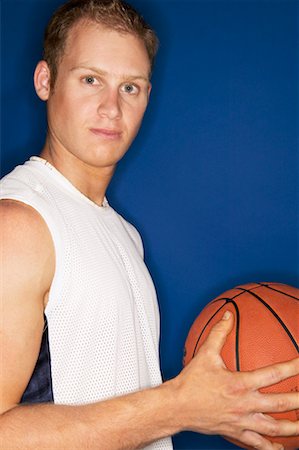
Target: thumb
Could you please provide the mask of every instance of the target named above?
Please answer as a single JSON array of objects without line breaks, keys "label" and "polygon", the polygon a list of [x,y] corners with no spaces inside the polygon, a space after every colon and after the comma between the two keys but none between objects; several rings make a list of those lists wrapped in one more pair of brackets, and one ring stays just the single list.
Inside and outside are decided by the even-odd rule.
[{"label": "thumb", "polygon": [[225,343],[227,337],[232,329],[234,321],[233,314],[227,310],[224,314],[221,320],[214,325],[211,330],[207,338],[202,347],[207,348],[214,353],[220,354],[221,351]]}]

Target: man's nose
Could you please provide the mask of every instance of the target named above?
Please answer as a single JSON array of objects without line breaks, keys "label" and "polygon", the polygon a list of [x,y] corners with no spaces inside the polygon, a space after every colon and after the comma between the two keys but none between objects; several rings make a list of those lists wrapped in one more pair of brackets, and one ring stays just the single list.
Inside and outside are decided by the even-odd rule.
[{"label": "man's nose", "polygon": [[98,113],[100,116],[109,118],[111,120],[119,119],[121,117],[120,96],[119,91],[111,88],[107,88],[101,95],[98,106]]}]

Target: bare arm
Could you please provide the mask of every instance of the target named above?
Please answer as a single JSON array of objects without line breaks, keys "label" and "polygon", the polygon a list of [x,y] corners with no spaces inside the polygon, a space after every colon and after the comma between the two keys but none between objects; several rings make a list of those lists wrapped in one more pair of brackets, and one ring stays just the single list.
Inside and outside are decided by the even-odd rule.
[{"label": "bare arm", "polygon": [[152,441],[187,429],[209,434],[223,434],[263,450],[280,449],[279,445],[273,444],[258,434],[279,435],[299,435],[299,424],[286,421],[276,421],[259,413],[264,412],[290,410],[299,407],[298,395],[263,395],[258,392],[258,388],[278,381],[299,372],[299,360],[246,374],[228,372],[218,354],[232,326],[232,319],[220,321],[213,329],[208,340],[196,357],[177,377],[158,387],[105,401],[84,406],[42,405],[17,405],[33,371],[38,354],[42,335],[44,307],[54,271],[54,254],[53,245],[47,227],[39,215],[32,209],[16,202],[4,201],[1,210],[2,229],[1,234],[4,285],[1,290],[1,396],[0,439],[1,449],[80,449],[84,448],[118,450],[141,448]]}]

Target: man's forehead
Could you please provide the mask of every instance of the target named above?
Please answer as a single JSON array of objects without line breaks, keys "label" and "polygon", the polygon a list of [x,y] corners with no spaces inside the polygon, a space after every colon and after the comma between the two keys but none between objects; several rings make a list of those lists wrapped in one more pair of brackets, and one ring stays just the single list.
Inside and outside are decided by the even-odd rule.
[{"label": "man's forehead", "polygon": [[101,42],[103,37],[107,37],[109,42],[113,43],[113,38],[121,38],[122,41],[126,41],[130,42],[134,41],[145,48],[144,42],[135,33],[119,29],[115,29],[99,22],[89,19],[80,19],[74,23],[67,33],[66,46],[75,44],[79,38],[84,38],[87,34],[91,39],[91,37],[98,38],[101,34]]},{"label": "man's forehead", "polygon": [[99,71],[110,73],[114,72],[119,76],[124,76],[139,77],[148,80],[150,71],[150,61],[144,44],[142,40],[131,33],[124,33],[108,28],[101,24],[89,21],[84,21],[80,20],[69,31],[63,56],[70,60],[71,70],[78,67],[92,67]]}]

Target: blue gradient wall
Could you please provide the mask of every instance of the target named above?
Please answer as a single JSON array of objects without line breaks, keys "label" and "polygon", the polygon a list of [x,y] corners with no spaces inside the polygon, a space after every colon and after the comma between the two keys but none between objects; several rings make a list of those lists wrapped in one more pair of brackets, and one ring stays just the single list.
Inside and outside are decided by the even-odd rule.
[{"label": "blue gradient wall", "polygon": [[[184,341],[190,325],[203,306],[215,296],[237,284],[253,281],[276,281],[299,286],[298,238],[298,1],[284,1],[217,1],[131,0],[157,30],[161,43],[154,76],[152,96],[142,129],[132,148],[120,165],[109,190],[109,202],[135,224],[143,235],[146,259],[157,288],[161,312],[161,358],[164,377],[169,379],[180,371]],[[2,144],[1,148],[2,174],[6,173],[33,154],[38,154],[46,134],[45,107],[35,96],[32,81],[34,66],[40,57],[43,29],[50,15],[60,2],[56,0],[3,0],[2,5]],[[183,433],[174,438],[175,449],[213,449],[236,448],[221,438]]]}]

